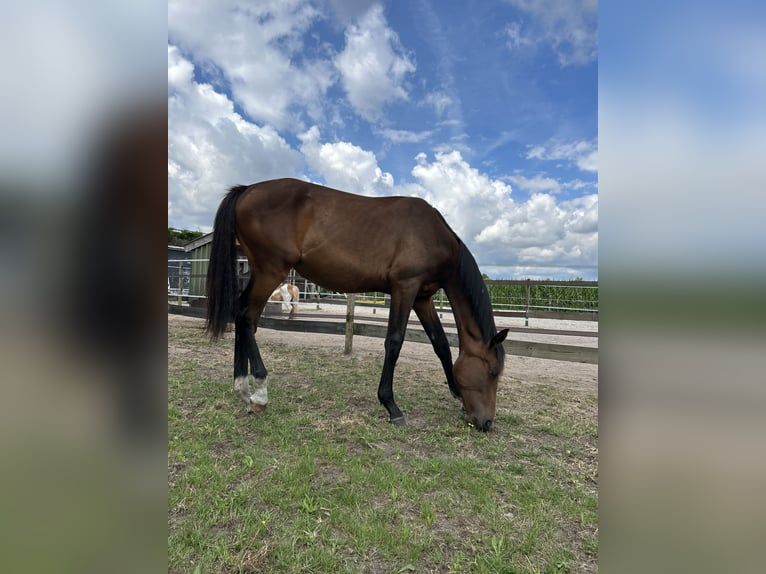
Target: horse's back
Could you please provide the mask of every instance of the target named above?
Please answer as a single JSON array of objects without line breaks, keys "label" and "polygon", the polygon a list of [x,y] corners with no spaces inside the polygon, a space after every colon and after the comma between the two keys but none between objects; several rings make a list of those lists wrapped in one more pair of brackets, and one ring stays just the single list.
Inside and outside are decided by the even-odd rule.
[{"label": "horse's back", "polygon": [[437,276],[443,268],[456,258],[458,241],[439,213],[422,199],[413,197],[365,197],[295,179],[281,179],[262,182],[251,187],[238,205],[238,226],[241,241],[249,245],[251,252],[262,256],[281,257],[305,276],[320,284],[341,291],[378,290],[389,291],[391,281],[422,275]]}]

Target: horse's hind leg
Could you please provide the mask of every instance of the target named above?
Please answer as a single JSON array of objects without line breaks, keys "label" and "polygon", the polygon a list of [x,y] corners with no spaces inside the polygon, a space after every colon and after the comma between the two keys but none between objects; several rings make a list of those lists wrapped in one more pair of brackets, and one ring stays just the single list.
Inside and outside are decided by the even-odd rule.
[{"label": "horse's hind leg", "polygon": [[[265,379],[267,374],[254,339],[254,328],[250,313],[249,303],[253,287],[253,279],[251,278],[240,297],[235,320],[234,384],[234,390],[246,404],[248,413],[251,409],[251,396],[253,392],[251,386],[258,387],[257,378]],[[252,369],[252,373],[248,372]]]},{"label": "horse's hind leg", "polygon": [[448,340],[431,298],[416,299],[413,307],[428,337],[432,344],[434,350],[441,363],[447,379],[447,383],[452,394],[456,398],[460,398],[461,394],[459,389],[454,379],[452,357]]},{"label": "horse's hind leg", "polygon": [[[268,402],[267,381],[268,372],[262,359],[255,337],[257,322],[273,289],[269,288],[264,298],[263,292],[267,290],[256,286],[253,278],[241,295],[235,325],[235,351],[234,388],[246,404],[248,412],[259,413],[265,409]],[[258,281],[259,287],[262,282]]]},{"label": "horse's hind leg", "polygon": [[384,364],[378,390],[378,399],[388,411],[390,422],[400,426],[405,424],[405,417],[395,402],[393,394],[393,373],[403,343],[409,316],[418,286],[414,285],[412,289],[397,289],[392,292],[387,334],[385,340],[385,351]]}]

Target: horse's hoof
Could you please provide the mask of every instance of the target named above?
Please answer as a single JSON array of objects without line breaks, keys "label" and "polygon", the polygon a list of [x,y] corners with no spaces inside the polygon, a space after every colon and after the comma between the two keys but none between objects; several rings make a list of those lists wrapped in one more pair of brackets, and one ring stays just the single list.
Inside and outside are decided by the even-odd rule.
[{"label": "horse's hoof", "polygon": [[253,402],[251,402],[250,407],[248,413],[251,414],[260,414],[264,412],[265,410],[267,405],[260,404]]},{"label": "horse's hoof", "polygon": [[393,425],[400,426],[406,426],[406,421],[404,416],[400,416],[402,417],[392,418],[388,421]]}]

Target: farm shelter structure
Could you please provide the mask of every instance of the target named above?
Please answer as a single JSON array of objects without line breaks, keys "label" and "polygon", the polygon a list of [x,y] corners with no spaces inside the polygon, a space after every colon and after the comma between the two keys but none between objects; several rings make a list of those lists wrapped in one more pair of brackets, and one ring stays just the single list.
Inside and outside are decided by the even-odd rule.
[{"label": "farm shelter structure", "polygon": [[180,293],[188,290],[191,271],[190,253],[184,247],[168,245],[168,293]]},{"label": "farm shelter structure", "polygon": [[205,296],[205,279],[207,271],[208,261],[212,245],[212,240],[213,234],[210,233],[190,242],[184,247],[188,254],[191,261],[191,272],[189,294],[192,297],[196,296],[199,297]]},{"label": "farm shelter structure", "polygon": [[[188,295],[192,298],[206,297],[206,280],[208,265],[212,244],[212,232],[190,242],[184,247],[191,262],[191,268]],[[317,288],[315,284],[300,276],[293,268],[289,273],[288,281],[298,286],[302,299],[313,298],[313,294],[317,293]],[[240,288],[244,288],[250,276],[250,272],[248,262],[238,248],[239,258],[237,272]]]}]

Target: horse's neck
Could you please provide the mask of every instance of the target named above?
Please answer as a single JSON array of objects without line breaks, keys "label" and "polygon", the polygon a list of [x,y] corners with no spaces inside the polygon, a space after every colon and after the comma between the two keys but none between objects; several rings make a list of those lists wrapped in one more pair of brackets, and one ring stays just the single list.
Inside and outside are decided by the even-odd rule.
[{"label": "horse's neck", "polygon": [[461,353],[468,346],[482,345],[483,339],[479,324],[474,314],[469,300],[462,287],[454,282],[445,286],[445,291],[449,299],[457,328]]}]

